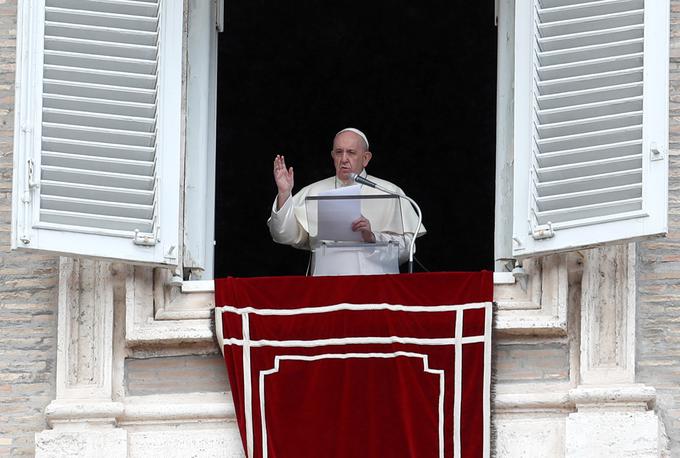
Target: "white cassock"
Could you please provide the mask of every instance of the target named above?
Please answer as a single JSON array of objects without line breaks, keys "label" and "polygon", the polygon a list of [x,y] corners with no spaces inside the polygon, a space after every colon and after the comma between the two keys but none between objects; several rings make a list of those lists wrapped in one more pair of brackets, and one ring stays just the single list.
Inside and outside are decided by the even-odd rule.
[{"label": "white cassock", "polygon": [[[310,250],[312,244],[309,234],[309,224],[305,199],[310,196],[317,196],[321,193],[344,186],[342,182],[334,176],[317,182],[303,188],[292,197],[287,199],[283,206],[277,211],[277,199],[275,198],[272,208],[271,215],[267,223],[273,240],[278,243],[289,245],[299,249]],[[416,229],[418,220],[417,214],[410,203],[400,198],[401,205],[383,205],[379,207],[374,206],[362,209],[363,216],[369,220],[377,242],[395,242],[398,246],[400,264],[408,260],[408,252],[409,246]],[[361,274],[382,273],[371,258],[370,250],[356,251],[353,255],[356,272],[350,273]],[[403,195],[403,191],[395,185],[387,181],[366,174],[365,169],[360,175],[390,190]],[[382,191],[366,186],[361,186],[361,195],[385,195]],[[426,232],[425,227],[421,225],[418,236],[423,236]]]}]

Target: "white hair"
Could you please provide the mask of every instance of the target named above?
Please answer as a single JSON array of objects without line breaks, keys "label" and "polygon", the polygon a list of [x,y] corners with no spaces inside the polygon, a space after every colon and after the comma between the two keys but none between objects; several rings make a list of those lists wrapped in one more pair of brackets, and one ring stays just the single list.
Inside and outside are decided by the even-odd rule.
[{"label": "white hair", "polygon": [[360,136],[363,140],[366,146],[367,151],[369,148],[369,143],[367,138],[365,134],[356,128],[349,127],[339,131],[335,136],[336,137],[342,133],[347,132],[352,132]]}]

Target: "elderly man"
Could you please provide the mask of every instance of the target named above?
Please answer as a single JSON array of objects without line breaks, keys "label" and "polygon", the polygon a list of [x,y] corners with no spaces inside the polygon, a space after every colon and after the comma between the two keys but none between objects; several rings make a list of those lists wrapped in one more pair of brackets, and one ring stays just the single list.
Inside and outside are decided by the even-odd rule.
[{"label": "elderly man", "polygon": [[[352,128],[346,128],[337,133],[334,139],[331,154],[335,168],[335,176],[308,185],[291,197],[294,181],[293,167],[287,168],[284,156],[277,155],[274,161],[273,172],[278,191],[268,223],[273,240],[278,243],[291,245],[301,249],[310,249],[309,230],[306,213],[305,198],[309,196],[316,196],[326,191],[355,184],[351,177],[352,172],[364,177],[390,190],[403,195],[402,190],[390,182],[367,175],[365,169],[372,157],[366,136],[359,130]],[[352,223],[351,227],[353,232],[360,232],[362,240],[367,243],[386,242],[393,241],[399,245],[399,262],[403,264],[408,258],[408,248],[417,224],[417,216],[411,205],[405,201],[401,206],[393,206],[364,215]],[[361,195],[384,194],[368,186],[361,186]],[[393,229],[397,220],[403,224],[404,234],[396,233]],[[422,235],[427,231],[421,226],[418,236]],[[401,207],[401,214],[397,211]]]}]

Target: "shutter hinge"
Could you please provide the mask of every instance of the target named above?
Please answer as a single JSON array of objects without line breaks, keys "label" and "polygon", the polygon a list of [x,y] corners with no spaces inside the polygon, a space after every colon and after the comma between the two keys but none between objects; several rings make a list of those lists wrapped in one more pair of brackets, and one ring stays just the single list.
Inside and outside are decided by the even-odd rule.
[{"label": "shutter hinge", "polygon": [[28,183],[29,189],[37,188],[38,184],[35,179],[35,165],[33,160],[28,158],[27,162],[28,176]]},{"label": "shutter hinge", "polygon": [[663,149],[655,142],[651,142],[650,145],[650,154],[651,152],[650,159],[653,161],[663,160],[665,156]]},{"label": "shutter hinge", "polygon": [[539,225],[532,228],[532,236],[535,240],[539,240],[551,238],[555,235],[551,222],[546,223],[548,224],[543,225]]},{"label": "shutter hinge", "polygon": [[173,260],[177,259],[177,256],[175,252],[176,246],[174,245],[172,245],[168,247],[165,255],[163,257],[169,260]]},{"label": "shutter hinge", "polygon": [[156,234],[145,233],[141,233],[138,229],[134,229],[134,234],[133,243],[137,245],[146,246],[155,246],[158,242]]},{"label": "shutter hinge", "polygon": [[27,159],[27,182],[22,200],[25,203],[30,203],[32,199],[31,191],[39,186],[35,179],[35,165],[33,159]]},{"label": "shutter hinge", "polygon": [[[33,189],[38,188],[38,184],[35,179],[35,162],[31,159],[26,160],[26,174],[27,178],[22,197],[24,220],[21,224],[22,235],[18,239],[25,245],[31,245],[31,240],[30,236],[26,231],[26,225],[29,220],[31,211],[30,206],[32,199],[32,193]],[[27,128],[23,128],[23,132],[27,132]],[[28,129],[29,133],[30,129]]]}]

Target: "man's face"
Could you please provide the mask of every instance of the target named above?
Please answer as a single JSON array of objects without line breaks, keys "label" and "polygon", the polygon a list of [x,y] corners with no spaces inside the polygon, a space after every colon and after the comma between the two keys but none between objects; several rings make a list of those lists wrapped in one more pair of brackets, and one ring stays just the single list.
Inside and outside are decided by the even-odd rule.
[{"label": "man's face", "polygon": [[366,145],[361,137],[355,133],[350,131],[343,132],[336,136],[333,143],[333,149],[331,153],[333,159],[336,172],[336,177],[344,182],[350,181],[350,173],[360,174],[362,170],[366,167],[371,158],[371,152],[366,149]]}]

